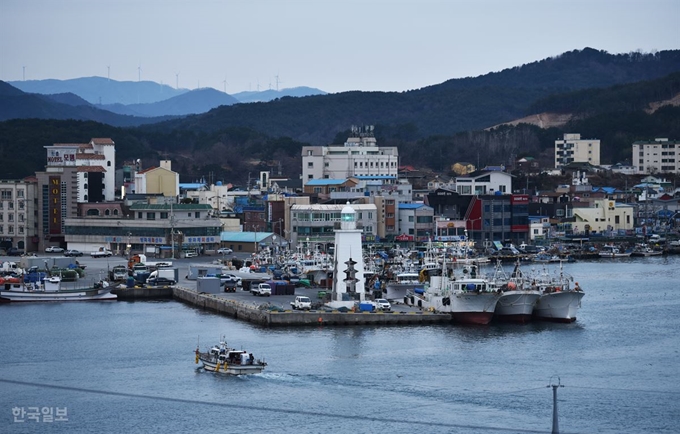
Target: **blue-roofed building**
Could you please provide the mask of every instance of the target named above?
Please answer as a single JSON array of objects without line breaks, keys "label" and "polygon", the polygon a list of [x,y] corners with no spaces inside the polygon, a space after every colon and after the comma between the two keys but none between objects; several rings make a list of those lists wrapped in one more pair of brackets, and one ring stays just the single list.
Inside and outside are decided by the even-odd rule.
[{"label": "blue-roofed building", "polygon": [[249,252],[251,253],[262,250],[264,248],[279,247],[287,244],[286,240],[272,232],[222,232],[221,237],[221,247],[227,247],[231,249],[235,252]]}]

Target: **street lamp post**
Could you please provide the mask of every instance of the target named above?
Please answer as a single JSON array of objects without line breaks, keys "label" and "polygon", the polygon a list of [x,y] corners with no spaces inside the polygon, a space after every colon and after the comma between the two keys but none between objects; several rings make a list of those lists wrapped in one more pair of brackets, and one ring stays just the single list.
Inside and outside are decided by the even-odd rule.
[{"label": "street lamp post", "polygon": [[254,225],[254,252],[256,255],[258,251],[257,240],[257,235],[258,225]]}]

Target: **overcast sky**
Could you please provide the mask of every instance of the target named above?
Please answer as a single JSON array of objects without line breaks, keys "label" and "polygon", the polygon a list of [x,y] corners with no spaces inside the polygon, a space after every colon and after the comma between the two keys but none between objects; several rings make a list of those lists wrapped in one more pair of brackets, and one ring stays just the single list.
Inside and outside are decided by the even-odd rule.
[{"label": "overcast sky", "polygon": [[149,80],[189,89],[211,86],[229,93],[270,88],[286,88],[308,85],[328,92],[357,91],[404,91],[439,83],[452,78],[477,76],[558,55],[566,51],[589,47],[615,53],[680,49],[680,0],[296,0],[0,0],[0,80],[64,79],[97,76],[126,81]]}]

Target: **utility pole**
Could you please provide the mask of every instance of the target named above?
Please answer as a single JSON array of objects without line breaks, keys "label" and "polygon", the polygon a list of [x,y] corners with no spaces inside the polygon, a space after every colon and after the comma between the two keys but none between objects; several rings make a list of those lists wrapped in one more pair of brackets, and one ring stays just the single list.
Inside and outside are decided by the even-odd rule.
[{"label": "utility pole", "polygon": [[559,434],[558,417],[557,395],[557,391],[558,387],[563,387],[565,386],[560,384],[560,379],[561,378],[557,377],[557,383],[551,380],[551,384],[546,387],[552,387],[553,391],[553,412],[552,425],[552,429],[551,434]]}]

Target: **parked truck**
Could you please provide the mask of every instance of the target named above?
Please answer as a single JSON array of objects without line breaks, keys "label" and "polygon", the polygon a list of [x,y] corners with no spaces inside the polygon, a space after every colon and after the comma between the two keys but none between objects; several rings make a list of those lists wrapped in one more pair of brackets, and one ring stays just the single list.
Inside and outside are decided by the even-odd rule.
[{"label": "parked truck", "polygon": [[104,247],[99,247],[98,249],[90,253],[91,257],[96,258],[107,257],[111,257],[112,253],[108,248]]},{"label": "parked truck", "polygon": [[129,272],[128,274],[128,270],[125,266],[119,265],[113,267],[110,272],[110,276],[109,277],[111,281],[123,281],[127,279]]},{"label": "parked truck", "polygon": [[147,278],[145,283],[152,285],[173,285],[177,283],[178,274],[178,270],[175,268],[159,268],[156,270],[151,272]]},{"label": "parked truck", "polygon": [[251,286],[251,292],[253,295],[262,296],[271,296],[272,292],[271,287],[268,283],[259,283],[259,284]]},{"label": "parked truck", "polygon": [[296,296],[294,301],[290,303],[294,311],[295,310],[310,310],[311,308],[311,300],[309,297],[305,296]]}]

